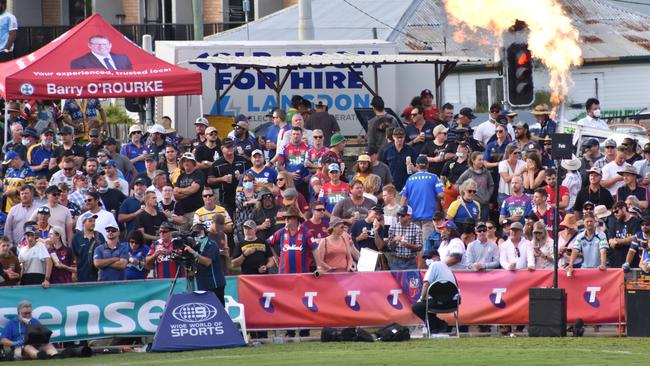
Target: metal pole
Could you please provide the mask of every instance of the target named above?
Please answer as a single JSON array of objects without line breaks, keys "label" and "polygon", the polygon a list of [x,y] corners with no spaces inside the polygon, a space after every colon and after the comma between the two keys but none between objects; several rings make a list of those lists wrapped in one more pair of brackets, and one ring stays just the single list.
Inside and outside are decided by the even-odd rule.
[{"label": "metal pole", "polygon": [[[559,211],[558,211],[560,196],[560,181],[558,177],[555,186],[555,199],[556,203],[553,214],[553,234],[554,244],[553,248],[554,258],[553,288],[558,288],[558,264],[559,260],[558,255],[558,245]],[[560,161],[559,159],[555,161],[556,169],[557,174],[559,175]]]},{"label": "metal pole", "polygon": [[220,66],[219,64],[215,64],[216,71],[215,82],[216,97],[217,107],[216,112],[217,110],[217,115],[221,115],[222,111],[221,112],[221,108],[220,81]]},{"label": "metal pole", "polygon": [[194,40],[202,40],[204,35],[203,12],[203,0],[192,0],[194,34]]},{"label": "metal pole", "polygon": [[[279,88],[276,88],[276,96],[277,108],[282,109],[281,102],[281,92]],[[276,84],[277,86],[280,81],[280,68],[278,67],[276,67]],[[291,72],[291,70],[289,68],[287,71],[287,77]]]},{"label": "metal pole", "polygon": [[[154,106],[152,102],[151,103],[152,98],[147,97],[146,100],[145,112],[146,118],[145,116],[146,126],[150,126],[154,124],[153,119],[153,108]],[[142,38],[142,47],[146,52],[152,53],[152,38],[150,34],[145,34]]]},{"label": "metal pole", "polygon": [[245,19],[245,23],[247,38],[247,40],[250,40],[249,31],[249,22],[248,13],[250,10],[250,0],[243,0],[243,1],[242,5]]},{"label": "metal pole", "polygon": [[[376,64],[373,64],[374,80],[374,87],[375,91],[379,96],[378,81],[378,68]],[[372,28],[373,39],[378,39],[378,37],[377,28],[375,27]]]}]

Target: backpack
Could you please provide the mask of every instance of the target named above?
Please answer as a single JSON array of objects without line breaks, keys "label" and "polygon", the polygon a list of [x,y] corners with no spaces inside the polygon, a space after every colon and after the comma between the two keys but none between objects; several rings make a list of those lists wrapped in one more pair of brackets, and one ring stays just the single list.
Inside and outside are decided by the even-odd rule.
[{"label": "backpack", "polygon": [[380,329],[376,333],[378,340],[388,342],[393,342],[406,341],[410,339],[410,332],[408,328],[403,326],[396,323],[393,323]]}]

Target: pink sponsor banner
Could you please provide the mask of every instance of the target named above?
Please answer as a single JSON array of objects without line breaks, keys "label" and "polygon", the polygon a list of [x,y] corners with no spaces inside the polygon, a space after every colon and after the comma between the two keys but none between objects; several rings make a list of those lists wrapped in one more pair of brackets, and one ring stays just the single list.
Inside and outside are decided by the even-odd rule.
[{"label": "pink sponsor banner", "polygon": [[[251,329],[265,329],[310,327],[379,326],[394,322],[405,324],[419,324],[420,320],[411,313],[411,306],[418,297],[424,272],[406,271],[400,272],[348,273],[324,275],[318,278],[310,274],[254,276],[238,276],[239,301],[245,305],[247,325]],[[460,317],[462,324],[526,324],[528,320],[529,301],[528,296],[530,288],[552,286],[552,270],[531,271],[493,271],[484,273],[456,272],[462,298]],[[567,290],[568,322],[580,317],[589,323],[613,323],[618,321],[622,295],[623,275],[622,270],[610,270],[603,272],[596,270],[575,270],[573,278],[566,278],[561,271],[560,286]]]}]

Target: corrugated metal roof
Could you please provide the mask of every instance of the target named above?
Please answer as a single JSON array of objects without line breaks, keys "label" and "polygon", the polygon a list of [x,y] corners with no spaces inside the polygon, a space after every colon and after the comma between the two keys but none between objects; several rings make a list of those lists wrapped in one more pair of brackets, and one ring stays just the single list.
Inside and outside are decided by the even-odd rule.
[{"label": "corrugated metal roof", "polygon": [[[378,39],[396,42],[400,51],[407,51],[427,49],[437,53],[475,57],[493,57],[494,46],[478,46],[475,42],[456,43],[451,36],[457,29],[452,25],[448,24],[443,0],[346,0],[313,0],[312,7],[316,40],[344,40],[372,38],[372,28],[377,28]],[[603,0],[559,0],[566,12],[573,20],[581,36],[583,56],[586,60],[616,57],[650,56],[650,17]],[[298,40],[298,6],[292,6],[250,23],[249,32],[251,40]],[[246,40],[246,28],[241,27],[206,38],[212,40]],[[497,44],[489,32],[479,34],[492,45]],[[351,3],[363,10],[363,13],[346,3]]]},{"label": "corrugated metal roof", "polygon": [[489,62],[489,59],[470,57],[463,57],[445,56],[425,54],[375,55],[361,55],[346,53],[338,53],[334,54],[309,55],[305,56],[270,56],[266,57],[246,56],[242,57],[234,56],[217,56],[195,59],[187,62],[192,63],[223,64],[237,66],[253,66],[265,68],[274,68],[278,67],[283,68],[305,66],[329,66],[352,65],[399,64],[428,63],[484,63]]}]

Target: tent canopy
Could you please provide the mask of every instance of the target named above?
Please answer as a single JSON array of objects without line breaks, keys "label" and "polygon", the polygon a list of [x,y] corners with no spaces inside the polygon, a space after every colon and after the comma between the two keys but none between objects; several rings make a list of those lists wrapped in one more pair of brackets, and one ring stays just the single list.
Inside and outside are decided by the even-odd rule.
[{"label": "tent canopy", "polygon": [[152,55],[133,43],[98,15],[94,14],[90,17],[47,45],[26,56],[0,64],[0,95],[5,99],[50,99],[128,97],[147,97],[177,95],[198,95],[202,94],[201,74],[168,63]]}]

